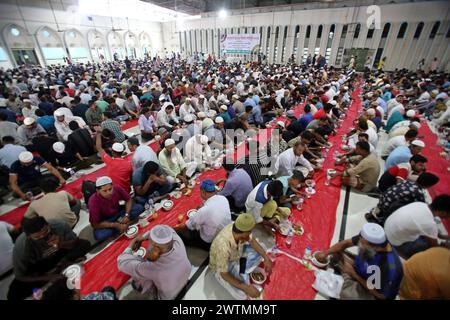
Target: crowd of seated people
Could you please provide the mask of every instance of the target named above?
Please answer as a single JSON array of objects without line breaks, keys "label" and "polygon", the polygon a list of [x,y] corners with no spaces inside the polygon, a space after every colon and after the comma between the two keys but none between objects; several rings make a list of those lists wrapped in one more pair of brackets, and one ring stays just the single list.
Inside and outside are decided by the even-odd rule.
[{"label": "crowd of seated people", "polygon": [[[352,92],[361,80],[354,70],[290,64],[283,66],[254,63],[228,63],[214,59],[193,63],[174,57],[170,59],[136,60],[130,64],[121,61],[51,66],[46,68],[21,66],[11,70],[1,70],[0,133],[1,195],[9,194],[30,202],[19,230],[1,222],[0,230],[9,248],[1,257],[1,271],[13,268],[15,277],[8,294],[8,299],[24,299],[31,296],[32,289],[46,286],[42,299],[80,299],[79,292],[64,287],[61,272],[67,265],[79,261],[93,245],[72,232],[79,220],[81,201],[62,189],[75,170],[92,169],[92,164],[104,164],[104,173],[92,182],[92,189],[84,198],[94,241],[113,241],[136,222],[148,203],[162,200],[175,190],[184,190],[198,174],[222,163],[226,173],[226,179],[200,181],[201,203],[196,214],[186,222],[173,227],[159,224],[146,233],[135,238],[117,260],[118,270],[131,276],[133,289],[140,294],[155,299],[174,299],[187,283],[191,268],[186,252],[186,246],[198,247],[210,253],[209,267],[220,285],[236,299],[256,298],[261,294],[249,281],[249,270],[263,262],[267,272],[271,271],[272,263],[263,246],[251,234],[259,225],[272,239],[280,228],[280,223],[292,214],[292,202],[303,195],[300,189],[321,168],[322,150],[329,147],[329,138],[336,133],[352,102]],[[440,245],[435,217],[448,217],[450,195],[441,195],[428,204],[425,190],[439,183],[439,177],[425,170],[427,159],[420,154],[426,146],[418,134],[420,113],[443,128],[448,128],[448,96],[449,80],[445,75],[433,74],[432,79],[410,82],[408,73],[403,72],[369,75],[363,87],[363,111],[346,137],[349,150],[336,161],[346,168],[333,174],[341,177],[342,186],[380,198],[380,204],[365,217],[371,222],[362,228],[361,234],[336,245],[321,253],[320,259],[343,252],[348,247],[360,245],[360,254],[351,262],[337,259],[340,271],[346,274],[346,289],[341,298],[393,299],[401,292],[406,297],[443,297],[447,294],[430,285],[428,292],[418,293],[413,281],[427,281],[411,271],[426,259],[414,257]],[[368,276],[362,268],[369,263],[382,265],[387,275],[380,290],[368,290],[363,283]],[[124,133],[120,125],[135,118],[140,138]],[[107,288],[82,299],[116,299],[115,292]],[[277,129],[266,143],[257,142],[257,133],[267,127]],[[248,147],[248,154],[237,160],[231,156],[244,142]],[[147,256],[143,258],[132,253],[145,241],[149,243]],[[381,155],[376,150],[383,134],[390,136]],[[448,250],[429,253],[435,258],[448,256]],[[407,260],[408,269],[403,270],[401,257]],[[426,276],[437,277],[433,268]],[[147,144],[155,141],[156,150]],[[383,169],[380,156],[387,162]]]}]

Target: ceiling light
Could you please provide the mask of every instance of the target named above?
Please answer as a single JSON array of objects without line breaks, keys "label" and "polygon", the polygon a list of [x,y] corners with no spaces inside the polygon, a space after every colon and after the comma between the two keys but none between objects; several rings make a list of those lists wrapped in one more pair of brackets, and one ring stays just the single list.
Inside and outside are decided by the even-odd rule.
[{"label": "ceiling light", "polygon": [[228,14],[226,10],[225,9],[221,9],[218,14],[218,16],[222,19],[226,18]]}]

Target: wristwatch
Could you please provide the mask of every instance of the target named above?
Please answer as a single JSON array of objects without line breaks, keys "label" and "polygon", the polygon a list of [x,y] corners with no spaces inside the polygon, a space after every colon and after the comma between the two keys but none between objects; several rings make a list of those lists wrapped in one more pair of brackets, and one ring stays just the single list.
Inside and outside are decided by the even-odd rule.
[{"label": "wristwatch", "polygon": [[125,217],[127,217],[128,219],[129,215],[128,212],[127,214],[126,212]]}]

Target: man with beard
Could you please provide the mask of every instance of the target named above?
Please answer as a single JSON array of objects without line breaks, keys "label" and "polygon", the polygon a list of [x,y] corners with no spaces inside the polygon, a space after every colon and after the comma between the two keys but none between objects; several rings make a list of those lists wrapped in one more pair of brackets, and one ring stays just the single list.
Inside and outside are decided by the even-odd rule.
[{"label": "man with beard", "polygon": [[[372,223],[366,223],[362,228],[360,234],[348,239],[338,242],[325,251],[317,253],[315,257],[319,262],[323,262],[327,261],[328,256],[331,256],[331,264],[343,275],[344,283],[339,297],[343,300],[352,300],[395,299],[398,293],[403,275],[403,270],[401,261],[397,252],[388,241],[384,230],[380,225]],[[354,256],[345,250],[354,246],[358,246],[359,250],[358,255]]]}]

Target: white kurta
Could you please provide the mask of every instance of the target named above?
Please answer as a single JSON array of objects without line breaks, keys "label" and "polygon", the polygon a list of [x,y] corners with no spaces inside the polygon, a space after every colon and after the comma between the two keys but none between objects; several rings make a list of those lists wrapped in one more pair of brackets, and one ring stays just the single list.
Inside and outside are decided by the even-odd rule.
[{"label": "white kurta", "polygon": [[307,168],[310,172],[314,170],[310,162],[306,159],[305,159],[303,155],[299,156],[296,156],[293,148],[289,148],[289,149],[281,153],[278,157],[275,164],[275,168],[278,177],[281,176],[292,176],[294,170],[297,164],[299,164]]}]

